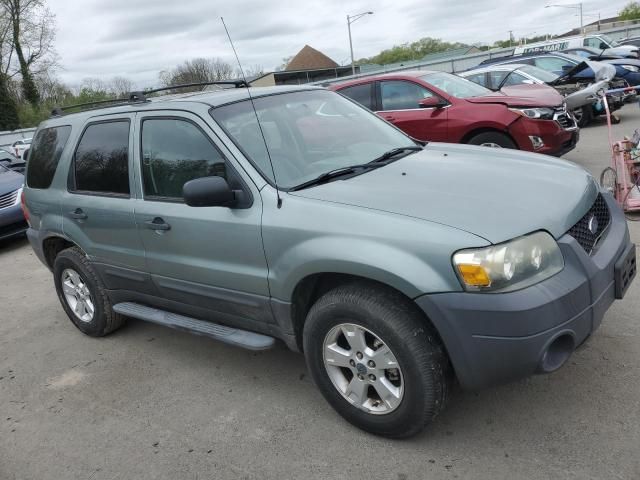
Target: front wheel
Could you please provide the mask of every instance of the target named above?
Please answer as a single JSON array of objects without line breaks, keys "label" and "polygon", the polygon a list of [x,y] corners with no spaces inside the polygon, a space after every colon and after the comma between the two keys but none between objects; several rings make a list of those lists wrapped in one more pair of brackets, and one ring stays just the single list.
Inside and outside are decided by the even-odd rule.
[{"label": "front wheel", "polygon": [[400,294],[375,285],[355,283],[334,289],[319,299],[309,312],[303,334],[305,356],[311,375],[326,399],[347,421],[368,432],[393,438],[407,437],[418,433],[435,418],[445,405],[450,388],[451,370],[446,353],[436,333],[412,302]]},{"label": "front wheel", "polygon": [[593,109],[592,105],[587,105],[576,109],[572,112],[575,118],[578,127],[582,128],[588,125],[592,122],[594,116],[593,113]]},{"label": "front wheel", "polygon": [[497,148],[503,148],[516,149],[517,147],[513,141],[505,134],[498,132],[485,132],[474,136],[466,143],[473,145]]}]

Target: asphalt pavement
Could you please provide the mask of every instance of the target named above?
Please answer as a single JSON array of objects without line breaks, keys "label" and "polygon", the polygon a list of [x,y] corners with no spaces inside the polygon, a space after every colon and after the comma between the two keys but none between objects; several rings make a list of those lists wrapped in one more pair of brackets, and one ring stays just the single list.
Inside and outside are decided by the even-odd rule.
[{"label": "asphalt pavement", "polygon": [[[640,479],[640,279],[635,281],[624,300],[613,304],[601,327],[559,372],[476,393],[456,392],[444,413],[420,436],[404,441],[393,441],[369,435],[349,425],[330,408],[313,385],[301,355],[280,348],[257,354],[202,338],[134,320],[115,333],[99,340],[85,336],[73,327],[57,301],[50,272],[39,263],[25,240],[0,243],[0,479],[88,479],[92,480],[137,479],[391,479]],[[610,162],[606,127],[603,123],[583,129],[579,146],[565,157],[598,174]],[[640,108],[629,104],[619,113],[623,122],[615,127],[615,139],[640,128]],[[630,224],[633,240],[640,245],[640,223]]]}]

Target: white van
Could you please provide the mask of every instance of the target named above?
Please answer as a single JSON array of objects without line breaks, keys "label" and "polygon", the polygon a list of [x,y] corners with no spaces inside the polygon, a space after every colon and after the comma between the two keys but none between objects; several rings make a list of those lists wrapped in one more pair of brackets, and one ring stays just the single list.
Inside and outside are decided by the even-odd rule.
[{"label": "white van", "polygon": [[514,55],[524,54],[541,51],[550,51],[557,52],[572,48],[589,47],[602,50],[605,55],[627,56],[632,55],[638,57],[639,48],[631,45],[621,45],[617,42],[604,34],[590,34],[580,36],[566,37],[523,45],[515,48]]}]

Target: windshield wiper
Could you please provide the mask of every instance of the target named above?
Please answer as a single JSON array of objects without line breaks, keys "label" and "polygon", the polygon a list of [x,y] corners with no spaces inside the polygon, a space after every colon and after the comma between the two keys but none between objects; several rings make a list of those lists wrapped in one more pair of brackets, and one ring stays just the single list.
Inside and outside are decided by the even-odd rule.
[{"label": "windshield wiper", "polygon": [[422,151],[423,147],[416,145],[412,146],[401,147],[395,148],[372,160],[369,164],[377,164],[383,162],[390,163],[386,161],[398,156],[403,153]]},{"label": "windshield wiper", "polygon": [[402,153],[420,151],[424,149],[419,146],[408,146],[395,148],[389,151],[367,163],[338,168],[322,174],[315,178],[300,184],[290,189],[290,191],[298,191],[313,186],[328,182],[337,178],[356,173],[359,170],[366,171],[378,168],[386,165],[392,162],[393,157],[397,157]]}]

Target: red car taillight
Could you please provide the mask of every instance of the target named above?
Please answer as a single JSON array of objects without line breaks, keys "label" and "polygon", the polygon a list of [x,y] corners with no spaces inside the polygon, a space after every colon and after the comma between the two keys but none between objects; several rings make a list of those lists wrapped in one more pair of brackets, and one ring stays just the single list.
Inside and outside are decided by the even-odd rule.
[{"label": "red car taillight", "polygon": [[29,222],[30,218],[30,214],[25,202],[25,194],[24,189],[21,194],[21,208],[26,221]]}]

